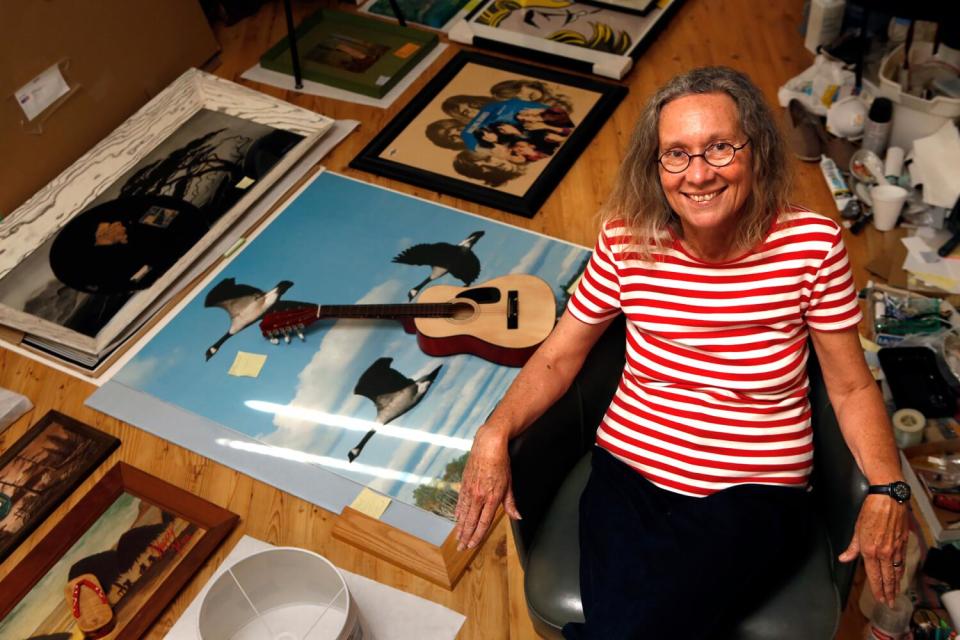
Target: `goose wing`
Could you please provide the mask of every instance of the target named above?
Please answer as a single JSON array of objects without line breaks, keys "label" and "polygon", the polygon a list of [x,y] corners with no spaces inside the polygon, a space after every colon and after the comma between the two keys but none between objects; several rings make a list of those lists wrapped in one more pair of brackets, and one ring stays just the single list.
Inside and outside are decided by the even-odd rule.
[{"label": "goose wing", "polygon": [[460,254],[459,259],[448,267],[449,273],[456,278],[462,281],[465,285],[469,285],[473,283],[479,275],[481,268],[480,263],[474,252],[471,249],[462,247],[458,249]]},{"label": "goose wing", "polygon": [[461,248],[448,243],[416,244],[404,250],[391,260],[396,263],[425,266],[447,266],[447,263],[455,261]]},{"label": "goose wing", "polygon": [[395,369],[391,368],[392,358],[383,357],[377,360],[362,374],[355,387],[354,393],[366,397],[375,403],[379,409],[383,401],[378,399],[387,394],[392,394],[412,385],[414,381],[406,377]]},{"label": "goose wing", "polygon": [[409,247],[393,258],[394,263],[434,267],[437,266],[445,268],[454,276],[468,285],[474,281],[479,274],[481,267],[478,259],[471,249],[447,243],[435,243],[431,244],[420,244]]},{"label": "goose wing", "polygon": [[204,302],[204,307],[220,307],[226,309],[229,302],[241,298],[262,295],[263,291],[252,286],[243,284],[236,284],[235,278],[226,278],[218,283],[215,287],[208,292]]}]

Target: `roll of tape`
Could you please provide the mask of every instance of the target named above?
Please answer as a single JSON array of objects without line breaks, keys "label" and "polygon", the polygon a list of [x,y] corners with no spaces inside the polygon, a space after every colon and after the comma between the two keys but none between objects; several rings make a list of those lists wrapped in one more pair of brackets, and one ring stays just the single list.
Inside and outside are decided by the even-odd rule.
[{"label": "roll of tape", "polygon": [[917,445],[921,443],[923,438],[923,431],[926,425],[926,418],[921,412],[914,409],[906,408],[895,411],[893,415],[892,419],[897,446],[902,449]]}]

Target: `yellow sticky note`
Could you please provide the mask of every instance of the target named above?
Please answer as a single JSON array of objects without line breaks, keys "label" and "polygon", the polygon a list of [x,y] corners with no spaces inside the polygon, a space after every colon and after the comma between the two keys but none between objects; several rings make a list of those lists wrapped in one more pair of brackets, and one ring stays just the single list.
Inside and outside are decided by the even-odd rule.
[{"label": "yellow sticky note", "polygon": [[364,488],[350,505],[350,507],[375,519],[379,519],[391,502],[391,499],[375,492],[368,488]]},{"label": "yellow sticky note", "polygon": [[235,359],[228,372],[229,375],[241,377],[248,377],[257,378],[261,371],[267,358],[266,355],[238,351]]},{"label": "yellow sticky note", "polygon": [[408,42],[397,49],[393,54],[395,56],[402,59],[406,59],[415,53],[420,49],[420,45],[412,42]]},{"label": "yellow sticky note", "polygon": [[242,190],[245,190],[256,182],[254,179],[245,176],[241,180],[236,183],[235,187]]}]

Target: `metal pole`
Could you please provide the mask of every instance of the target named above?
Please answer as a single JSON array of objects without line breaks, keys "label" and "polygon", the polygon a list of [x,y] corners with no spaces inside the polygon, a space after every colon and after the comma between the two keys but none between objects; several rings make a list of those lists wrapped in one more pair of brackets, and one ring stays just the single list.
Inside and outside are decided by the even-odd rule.
[{"label": "metal pole", "polygon": [[400,26],[405,27],[407,26],[404,15],[399,6],[397,0],[389,0],[389,3]]},{"label": "metal pole", "polygon": [[[293,71],[295,82],[295,88],[299,90],[303,88],[302,76],[294,26],[291,3],[291,0],[284,0],[284,10],[286,15],[286,19],[288,36],[288,42],[291,55]],[[391,4],[395,1],[391,0]]]}]

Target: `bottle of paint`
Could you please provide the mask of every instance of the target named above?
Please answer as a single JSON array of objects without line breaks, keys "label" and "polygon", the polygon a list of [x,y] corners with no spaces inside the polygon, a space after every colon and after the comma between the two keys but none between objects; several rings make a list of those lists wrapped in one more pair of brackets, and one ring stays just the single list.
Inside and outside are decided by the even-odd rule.
[{"label": "bottle of paint", "polygon": [[868,113],[868,117],[864,127],[864,133],[861,148],[872,151],[880,157],[884,157],[890,135],[893,119],[893,104],[890,99],[883,97],[877,97],[873,102]]}]

